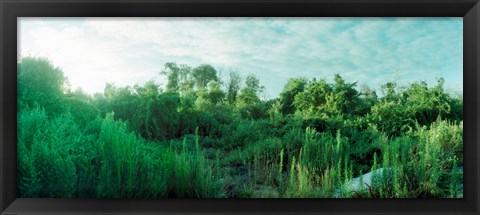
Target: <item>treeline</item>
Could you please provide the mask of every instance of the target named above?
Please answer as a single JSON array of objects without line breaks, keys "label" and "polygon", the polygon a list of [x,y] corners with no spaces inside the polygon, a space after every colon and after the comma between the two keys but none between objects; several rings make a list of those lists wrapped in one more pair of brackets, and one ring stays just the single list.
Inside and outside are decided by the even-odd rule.
[{"label": "treeline", "polygon": [[366,87],[358,90],[355,82],[349,83],[337,74],[331,84],[324,79],[290,78],[278,98],[267,100],[259,99],[264,88],[253,74],[242,78],[237,72],[230,72],[228,80],[222,80],[215,68],[209,65],[194,67],[167,63],[161,73],[168,81],[164,87],[152,81],[132,86],[118,87],[113,84],[107,84],[103,93],[89,95],[80,90],[71,91],[66,76],[46,59],[25,57],[18,64],[18,122],[19,192],[22,197],[91,197],[124,198],[187,197],[335,197],[341,184],[363,173],[382,167],[393,171],[386,171],[368,192],[341,191],[340,197],[429,197],[456,196],[456,186],[461,181],[452,169],[463,164],[463,102],[461,96],[452,96],[443,91],[443,78],[432,88],[424,82],[416,82],[404,88],[388,82],[381,87],[382,97],[378,96],[375,91]]}]

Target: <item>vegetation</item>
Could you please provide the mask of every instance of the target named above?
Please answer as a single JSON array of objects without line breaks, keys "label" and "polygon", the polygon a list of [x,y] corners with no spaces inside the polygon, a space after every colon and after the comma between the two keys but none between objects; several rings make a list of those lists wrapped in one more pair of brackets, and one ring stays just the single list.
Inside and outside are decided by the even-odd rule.
[{"label": "vegetation", "polygon": [[[381,89],[383,95],[378,96],[376,91],[366,87],[358,90],[355,82],[348,82],[339,75],[335,75],[332,84],[323,79],[290,78],[278,98],[266,100],[259,97],[264,88],[254,74],[242,78],[237,72],[231,72],[228,80],[221,80],[215,68],[209,65],[194,67],[167,63],[161,73],[168,81],[164,88],[152,80],[141,85],[118,87],[113,84],[107,84],[103,93],[88,95],[80,89],[73,91],[69,89],[67,77],[45,58],[24,57],[18,64],[18,174],[17,190],[20,197],[99,198],[150,198],[173,197],[219,198],[404,198],[459,197],[463,174],[459,170],[463,165],[463,101],[461,96],[452,96],[443,90],[444,79],[439,79],[436,86],[430,87],[423,81],[400,87],[393,83],[386,83]],[[359,177],[360,184],[354,188],[345,186]],[[369,183],[363,174],[368,172],[372,174]]]}]

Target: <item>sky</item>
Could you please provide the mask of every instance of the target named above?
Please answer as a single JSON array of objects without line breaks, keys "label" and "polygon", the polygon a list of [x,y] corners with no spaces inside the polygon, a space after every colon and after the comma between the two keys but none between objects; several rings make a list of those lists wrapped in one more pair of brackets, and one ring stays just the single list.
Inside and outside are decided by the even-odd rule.
[{"label": "sky", "polygon": [[463,93],[463,18],[457,18],[254,18],[52,18],[31,18],[23,17],[18,19],[18,57],[27,56],[47,57],[55,66],[59,66],[68,78],[72,89],[80,87],[87,93],[103,92],[106,83],[113,83],[117,86],[131,86],[153,80],[165,87],[167,79],[159,74],[167,61],[194,67],[203,64],[210,64],[220,72],[222,78],[226,83],[230,71],[237,71],[242,77],[253,73],[266,88],[262,98],[273,98],[278,96],[289,78],[300,77],[333,80],[333,76],[338,73],[348,82],[357,82],[358,87],[368,86],[379,91],[382,84],[393,81],[403,86],[419,81],[426,81],[429,86],[434,86],[440,76],[445,79],[445,88],[448,92]]}]

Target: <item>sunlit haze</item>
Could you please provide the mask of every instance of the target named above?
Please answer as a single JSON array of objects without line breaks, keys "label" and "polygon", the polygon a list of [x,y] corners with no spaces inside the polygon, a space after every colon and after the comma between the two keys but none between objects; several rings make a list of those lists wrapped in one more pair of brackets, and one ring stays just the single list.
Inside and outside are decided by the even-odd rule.
[{"label": "sunlit haze", "polygon": [[227,80],[229,71],[236,70],[242,75],[255,74],[266,89],[264,97],[268,98],[277,97],[290,77],[325,78],[330,81],[336,72],[349,82],[358,81],[357,87],[365,85],[375,89],[388,81],[395,81],[402,85],[423,80],[433,86],[439,77],[445,77],[445,89],[450,92],[463,92],[463,18],[19,18],[19,56],[32,56],[47,57],[56,66],[60,67],[68,78],[73,89],[80,87],[88,93],[103,92],[106,82],[121,86],[140,84],[152,79],[165,86],[166,80],[159,73],[166,62],[189,65],[193,67],[203,64],[210,64],[220,71],[223,80]]}]

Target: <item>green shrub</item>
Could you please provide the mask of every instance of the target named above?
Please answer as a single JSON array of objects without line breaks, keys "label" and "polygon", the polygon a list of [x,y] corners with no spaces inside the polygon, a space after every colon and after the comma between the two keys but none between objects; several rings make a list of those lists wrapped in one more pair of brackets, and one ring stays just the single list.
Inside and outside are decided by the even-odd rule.
[{"label": "green shrub", "polygon": [[18,121],[22,127],[19,127],[18,155],[19,163],[18,177],[20,197],[61,197],[66,198],[73,197],[76,191],[77,181],[77,171],[73,154],[75,153],[74,146],[81,144],[84,140],[79,128],[75,123],[72,116],[68,114],[59,116],[48,121],[46,117],[45,112],[37,109],[20,113]]}]

